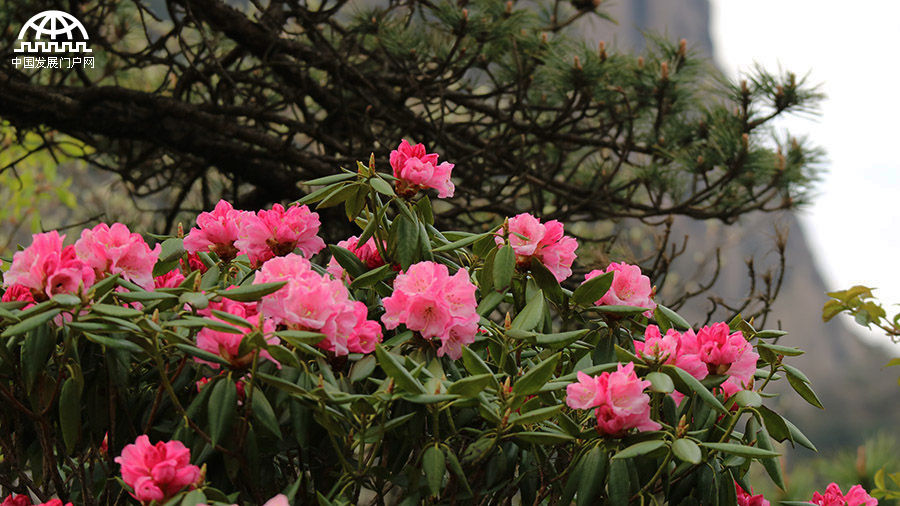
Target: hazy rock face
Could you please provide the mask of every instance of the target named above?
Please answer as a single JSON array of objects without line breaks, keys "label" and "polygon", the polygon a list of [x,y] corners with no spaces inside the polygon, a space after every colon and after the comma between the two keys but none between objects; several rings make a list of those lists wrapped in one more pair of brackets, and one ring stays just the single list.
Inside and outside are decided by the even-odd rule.
[{"label": "hazy rock face", "polygon": [[[856,329],[842,321],[822,322],[821,311],[826,291],[845,287],[827,287],[820,273],[811,249],[795,216],[790,213],[767,214],[755,213],[730,226],[715,221],[703,222],[682,218],[676,220],[673,237],[691,236],[687,251],[700,254],[687,254],[675,264],[675,269],[685,283],[697,276],[697,267],[709,259],[717,247],[721,249],[722,269],[719,280],[709,292],[731,303],[738,301],[746,294],[749,284],[745,259],[750,256],[754,257],[758,274],[779,261],[774,251],[776,228],[788,232],[786,273],[780,294],[766,324],[767,328],[783,328],[791,333],[779,343],[804,349],[806,355],[787,359],[807,374],[826,408],[826,413],[808,405],[791,391],[776,400],[778,409],[805,431],[820,449],[838,445],[860,443],[867,434],[900,419],[900,390],[896,383],[896,372],[882,368],[889,358],[884,349],[861,342]],[[709,5],[707,0],[630,0],[602,6],[619,24],[597,21],[586,22],[582,28],[589,39],[606,41],[621,50],[640,51],[644,46],[643,31],[661,34],[670,39],[686,38],[690,48],[708,57],[714,54],[709,26]],[[703,322],[710,306],[705,297],[690,303],[681,311],[690,321]],[[713,319],[730,319],[733,315],[719,309]],[[697,282],[707,279],[701,273]],[[663,290],[661,302],[667,301]]]}]

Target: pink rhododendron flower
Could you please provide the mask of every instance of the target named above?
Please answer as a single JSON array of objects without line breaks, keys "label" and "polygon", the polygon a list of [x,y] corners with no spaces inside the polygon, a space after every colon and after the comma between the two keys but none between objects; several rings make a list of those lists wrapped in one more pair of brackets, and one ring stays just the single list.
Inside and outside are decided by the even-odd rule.
[{"label": "pink rhododendron flower", "polygon": [[238,238],[240,223],[244,216],[254,214],[246,211],[235,210],[230,203],[224,200],[220,200],[212,212],[203,212],[197,217],[196,224],[184,239],[183,244],[186,251],[190,253],[196,253],[200,251],[207,251],[215,253],[222,260],[227,262],[235,258],[238,254],[238,248],[234,245]]},{"label": "pink rhododendron flower", "polygon": [[[358,245],[358,236],[353,236],[345,240],[338,242],[337,246],[344,248],[351,252],[364,264],[370,269],[376,268],[385,264],[377,248],[374,238],[369,238],[364,245]],[[349,277],[336,259],[332,256],[327,267],[327,271],[336,279],[342,279],[349,282]]]},{"label": "pink rhododendron flower", "polygon": [[175,269],[167,273],[154,278],[154,285],[155,289],[164,288],[176,288],[186,279],[179,269]]},{"label": "pink rhododendron flower", "polygon": [[71,502],[63,504],[63,502],[59,499],[57,497],[46,502],[35,505],[36,506],[72,506]]},{"label": "pink rhododendron flower", "polygon": [[[75,293],[90,287],[95,281],[95,273],[89,264],[77,256],[75,246],[63,246],[64,235],[60,235],[55,231],[44,233],[34,234],[32,244],[23,250],[14,254],[11,267],[4,276],[4,281],[7,287],[18,285],[29,289],[35,301],[43,301],[59,293]],[[21,290],[16,288],[18,297],[22,297]]]},{"label": "pink rhododendron flower", "polygon": [[[290,506],[290,503],[287,497],[283,494],[278,494],[267,501],[261,506]],[[230,506],[238,506],[236,503]],[[205,506],[199,504],[196,506]],[[210,505],[204,505],[207,506],[212,506]]]},{"label": "pink rhododendron flower", "polygon": [[735,481],[735,486],[738,506],[768,506],[771,504],[764,497],[762,494],[756,495],[752,495],[752,488],[749,494]]},{"label": "pink rhododendron flower", "polygon": [[401,323],[406,325],[410,330],[417,331],[426,339],[439,338],[443,344],[437,351],[438,356],[447,355],[455,360],[461,356],[463,346],[473,343],[479,318],[476,312],[475,285],[470,281],[468,271],[460,269],[451,277],[445,265],[429,261],[425,261],[412,265],[406,272],[399,274],[394,283],[394,294],[382,300],[385,310],[382,320],[388,329],[396,328]]},{"label": "pink rhododendron flower", "polygon": [[126,226],[116,222],[112,226],[102,223],[91,229],[83,230],[80,238],[75,244],[75,249],[79,257],[93,268],[98,279],[111,275],[118,274],[124,279],[131,281],[147,290],[152,290],[154,286],[152,271],[161,251],[161,245],[157,244],[152,250],[139,234],[130,232]]},{"label": "pink rhododendron flower", "polygon": [[687,332],[682,336],[680,348],[684,354],[696,355],[706,366],[709,374],[728,375],[729,377],[720,387],[727,396],[732,395],[751,383],[759,356],[740,331],[732,332],[726,323],[719,323],[701,328],[697,333]]},{"label": "pink rhododendron flower", "polygon": [[[623,305],[649,308],[651,311],[656,308],[656,304],[652,299],[654,292],[648,277],[642,274],[639,267],[625,263],[617,263],[613,262],[604,270],[593,270],[585,275],[585,281],[611,271],[615,272],[611,287],[603,297],[597,301],[595,305]],[[648,311],[643,314],[649,318],[652,313]]]},{"label": "pink rhododendron flower", "polygon": [[341,281],[333,279],[328,275],[323,276],[313,270],[309,261],[300,255],[291,254],[267,261],[257,273],[253,283],[287,281],[286,285],[277,291],[264,297],[259,304],[260,312],[267,317],[273,318],[276,323],[286,325],[289,329],[319,332],[327,336],[317,345],[338,355],[345,355],[349,352],[367,353],[373,350],[376,343],[381,341],[382,334],[380,325],[367,319],[367,310],[364,303],[351,300],[346,286]]},{"label": "pink rhododendron flower", "polygon": [[566,404],[571,408],[585,410],[598,406],[604,402],[603,395],[606,392],[601,387],[600,376],[593,377],[578,370],[577,375],[578,382],[567,386]]},{"label": "pink rhododendron flower", "polygon": [[630,362],[625,365],[619,364],[615,372],[605,372],[593,378],[583,373],[578,373],[578,383],[568,386],[566,402],[569,406],[578,409],[596,408],[597,429],[599,433],[613,437],[622,437],[630,430],[646,431],[659,430],[662,425],[650,419],[650,396],[642,392],[650,385],[650,381],[641,381],[634,372],[634,364]]},{"label": "pink rhododendron flower", "polygon": [[29,495],[19,494],[11,494],[6,497],[0,505],[1,506],[31,506],[32,504]]},{"label": "pink rhododendron flower", "polygon": [[835,483],[831,483],[827,487],[824,495],[817,492],[815,492],[810,502],[822,506],[857,506],[861,505],[870,506],[876,506],[879,502],[869,495],[861,485],[853,485],[845,496],[839,486]]},{"label": "pink rhododendron flower", "polygon": [[[246,367],[252,360],[253,354],[240,355],[239,351],[240,345],[244,337],[251,332],[251,329],[230,324],[222,320],[212,313],[212,310],[222,311],[245,319],[253,324],[257,324],[260,318],[256,302],[239,302],[224,298],[218,302],[211,301],[207,308],[196,311],[200,314],[214,320],[221,321],[235,328],[237,333],[221,331],[207,327],[202,328],[197,335],[197,347],[204,350],[218,355],[229,361],[235,367]],[[279,338],[273,335],[275,324],[272,320],[263,320],[263,330],[265,335],[270,336],[265,340],[270,344],[278,344]],[[277,363],[266,350],[261,350],[260,357]],[[198,362],[207,364],[214,369],[218,369],[219,365],[194,358]]]},{"label": "pink rhododendron flower", "polygon": [[291,254],[295,249],[299,249],[304,256],[309,257],[317,253],[326,246],[324,242],[317,234],[320,226],[319,215],[310,211],[306,205],[291,206],[286,209],[280,204],[275,204],[271,210],[260,210],[255,214],[249,213],[241,219],[238,240],[234,243],[241,252],[247,254],[252,265],[259,266],[271,258]]},{"label": "pink rhododendron flower", "polygon": [[403,196],[413,196],[421,189],[428,188],[437,189],[439,198],[453,197],[455,189],[450,177],[454,164],[446,162],[438,163],[439,155],[434,153],[428,154],[423,144],[410,145],[404,138],[397,149],[392,151],[390,155],[390,163],[393,170],[393,175],[400,180],[396,183],[398,193]]},{"label": "pink rhododendron flower", "polygon": [[0,298],[0,302],[11,302],[16,301],[25,302],[29,302],[23,309],[30,307],[36,302],[31,291],[23,285],[15,284],[8,287]]},{"label": "pink rhododendron flower", "polygon": [[645,342],[635,341],[634,344],[636,353],[645,360],[662,364],[674,365],[686,371],[697,379],[704,379],[709,373],[706,364],[702,361],[697,353],[682,345],[682,341],[691,342],[696,337],[691,329],[682,334],[674,329],[669,329],[663,337],[656,325],[648,325],[645,331]]},{"label": "pink rhododendron flower", "polygon": [[154,501],[161,503],[172,497],[187,486],[196,485],[200,477],[200,468],[190,464],[190,451],[179,441],[159,442],[154,445],[150,443],[147,435],[139,435],[134,444],[126,445],[120,456],[114,459],[121,467],[123,481],[133,489],[133,497],[144,504]]},{"label": "pink rhododendron flower", "polygon": [[[542,224],[539,219],[527,213],[523,213],[508,219],[508,240],[516,255],[516,261],[518,266],[527,266],[530,262],[532,257],[537,258],[554,276],[558,282],[562,282],[572,274],[571,267],[576,257],[575,252],[578,246],[577,242],[574,238],[564,235],[564,225],[555,219]],[[499,236],[494,238],[498,246],[504,245],[504,238]]]},{"label": "pink rhododendron flower", "polygon": [[202,261],[196,253],[188,253],[186,262],[183,258],[179,260],[180,267],[186,272],[191,272],[197,270],[204,274],[208,269],[208,268]]}]

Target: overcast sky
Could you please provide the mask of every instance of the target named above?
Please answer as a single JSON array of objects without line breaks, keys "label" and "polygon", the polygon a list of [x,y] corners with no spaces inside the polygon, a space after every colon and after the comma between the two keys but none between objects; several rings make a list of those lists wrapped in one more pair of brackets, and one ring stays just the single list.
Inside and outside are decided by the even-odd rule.
[{"label": "overcast sky", "polygon": [[789,69],[800,75],[810,72],[810,82],[822,84],[822,90],[828,95],[818,119],[791,118],[781,126],[794,133],[807,135],[827,151],[826,172],[813,205],[800,214],[829,288],[847,288],[856,283],[879,287],[877,294],[888,304],[900,303],[900,124],[900,62],[896,56],[900,43],[900,2],[860,0],[851,4],[845,2],[800,0],[711,0],[713,40],[718,64],[734,77],[757,61],[770,69]]}]

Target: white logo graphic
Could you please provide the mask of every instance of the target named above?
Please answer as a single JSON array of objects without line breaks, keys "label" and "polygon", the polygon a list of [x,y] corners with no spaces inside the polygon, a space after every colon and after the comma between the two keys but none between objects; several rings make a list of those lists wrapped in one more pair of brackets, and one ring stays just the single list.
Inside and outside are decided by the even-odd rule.
[{"label": "white logo graphic", "polygon": [[[31,17],[20,30],[18,37],[20,45],[13,51],[19,53],[87,53],[93,52],[87,46],[88,34],[80,21],[70,14],[62,11],[54,10],[46,10]],[[34,32],[33,41],[24,40],[30,31]],[[39,40],[47,36],[50,40]]]}]

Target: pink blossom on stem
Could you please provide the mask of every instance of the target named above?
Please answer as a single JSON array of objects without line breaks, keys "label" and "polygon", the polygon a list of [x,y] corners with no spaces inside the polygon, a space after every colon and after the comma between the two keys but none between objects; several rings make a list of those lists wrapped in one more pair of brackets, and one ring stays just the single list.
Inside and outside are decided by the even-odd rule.
[{"label": "pink blossom on stem", "polygon": [[[337,246],[346,249],[351,252],[364,264],[371,270],[386,264],[381,257],[376,245],[374,238],[370,238],[362,245],[358,245],[358,236],[353,236],[345,240],[338,242]],[[350,280],[349,276],[333,256],[328,263],[327,270],[334,278],[346,281]]]},{"label": "pink blossom on stem", "polygon": [[583,373],[578,373],[578,383],[567,386],[567,405],[577,409],[585,409],[596,408],[595,413],[597,420],[597,432],[612,437],[623,437],[629,430],[648,431],[659,430],[662,426],[650,418],[650,396],[642,392],[650,385],[649,381],[639,379],[634,371],[634,362],[625,365],[619,364],[616,371],[603,373],[593,378]]},{"label": "pink blossom on stem", "polygon": [[176,288],[186,279],[179,269],[173,269],[172,271],[154,278],[154,285],[155,289],[164,288]]},{"label": "pink blossom on stem", "polygon": [[759,355],[753,351],[752,345],[746,340],[740,331],[732,332],[727,324],[721,322],[700,329],[696,334],[692,332],[686,332],[681,339],[681,346],[684,354],[695,355],[706,367],[709,374],[727,375],[728,379],[720,386],[726,396],[730,396],[750,385],[756,369],[756,365]]},{"label": "pink blossom on stem", "polygon": [[[75,293],[88,288],[94,283],[96,276],[92,266],[77,256],[75,246],[63,246],[64,235],[60,235],[55,231],[44,233],[34,234],[32,244],[23,250],[14,254],[11,267],[4,276],[4,281],[7,287],[20,285],[30,291],[35,301],[43,301],[59,293]],[[20,288],[16,288],[15,296],[24,297]]]},{"label": "pink blossom on stem", "polygon": [[132,495],[144,505],[154,501],[162,503],[188,486],[195,486],[200,478],[200,468],[190,464],[190,451],[179,441],[158,442],[154,445],[151,444],[147,435],[139,435],[134,444],[126,445],[120,456],[114,459],[121,467],[123,481],[134,490]]},{"label": "pink blossom on stem", "polygon": [[22,308],[25,309],[34,305],[35,301],[32,291],[23,285],[15,284],[8,287],[0,298],[0,302],[14,302],[12,301],[28,302],[28,304]]},{"label": "pink blossom on stem", "polygon": [[[241,342],[250,333],[251,329],[230,324],[211,312],[215,310],[241,317],[253,324],[257,324],[260,318],[256,302],[239,302],[224,298],[220,301],[211,301],[207,308],[196,311],[201,315],[226,324],[234,328],[236,332],[227,332],[205,327],[198,332],[196,340],[198,348],[220,356],[230,362],[234,367],[243,368],[250,364],[253,358],[252,354],[241,355],[239,350]],[[270,336],[265,339],[268,344],[277,344],[280,340],[274,335],[275,323],[271,320],[265,319],[262,328],[264,334]],[[278,364],[267,351],[261,349],[260,358],[269,360]],[[194,358],[197,362],[206,364],[217,370],[220,365]]]},{"label": "pink blossom on stem", "polygon": [[[515,253],[517,265],[522,266],[527,266],[533,257],[538,259],[554,276],[558,282],[562,282],[572,274],[571,267],[576,257],[575,252],[578,246],[577,242],[574,238],[564,235],[564,225],[555,219],[544,223],[527,212],[508,219],[508,240]],[[498,246],[502,246],[505,242],[503,237],[497,236],[495,240]]]},{"label": "pink blossom on stem", "polygon": [[24,494],[11,494],[4,498],[2,503],[0,503],[0,506],[32,506],[32,502],[29,496]]},{"label": "pink blossom on stem", "polygon": [[752,495],[752,490],[748,493],[735,481],[735,486],[738,506],[769,506],[770,504],[768,500],[766,500],[762,494]]},{"label": "pink blossom on stem", "polygon": [[288,255],[298,248],[304,257],[311,257],[325,247],[325,243],[317,234],[320,227],[319,216],[304,205],[285,208],[280,204],[275,204],[271,210],[260,210],[255,214],[249,213],[240,221],[238,239],[234,244],[241,252],[247,254],[253,266],[259,266],[271,258]]},{"label": "pink blossom on stem", "polygon": [[417,331],[426,339],[437,338],[443,343],[437,351],[438,356],[446,355],[455,360],[461,356],[462,347],[472,343],[477,332],[478,315],[475,310],[477,303],[475,296],[476,288],[469,278],[468,270],[460,269],[451,277],[445,265],[429,261],[425,261],[412,265],[406,272],[399,274],[394,283],[394,294],[382,300],[385,310],[382,321],[389,330],[395,328],[401,323],[406,325],[410,330]]},{"label": "pink blossom on stem", "polygon": [[438,163],[439,154],[434,153],[428,154],[423,144],[412,145],[404,139],[397,148],[390,153],[390,162],[394,176],[399,179],[396,184],[398,193],[403,196],[413,196],[420,190],[426,188],[436,189],[440,198],[452,197],[456,189],[450,178],[454,164],[446,162]]},{"label": "pink blossom on stem", "polygon": [[345,355],[349,352],[367,353],[376,343],[381,341],[381,329],[377,322],[368,321],[365,304],[351,300],[346,286],[341,281],[333,279],[328,275],[321,275],[313,270],[309,261],[300,255],[291,254],[267,261],[257,273],[253,283],[287,281],[286,285],[277,291],[264,297],[259,304],[260,312],[267,317],[273,318],[276,323],[286,325],[289,329],[321,332],[326,337],[317,345],[338,355]]},{"label": "pink blossom on stem", "polygon": [[254,214],[246,211],[235,210],[228,201],[220,200],[212,212],[202,212],[197,218],[195,227],[190,230],[183,242],[185,250],[190,253],[194,254],[200,251],[207,251],[215,253],[220,259],[227,262],[235,258],[238,253],[238,248],[234,245],[238,238],[240,223],[244,216]]},{"label": "pink blossom on stem", "polygon": [[617,263],[613,262],[604,270],[593,270],[585,275],[585,281],[611,271],[615,273],[611,286],[605,295],[594,304],[599,305],[623,305],[649,308],[645,314],[649,318],[652,310],[656,308],[656,304],[652,299],[654,292],[648,277],[643,275],[639,267],[625,263]]},{"label": "pink blossom on stem", "polygon": [[124,224],[115,223],[111,226],[101,223],[91,229],[83,230],[80,238],[75,244],[75,249],[79,257],[93,268],[98,279],[111,275],[119,274],[123,279],[133,282],[147,290],[151,290],[155,287],[152,272],[162,248],[158,243],[152,250],[139,234],[130,232]]},{"label": "pink blossom on stem", "polygon": [[846,495],[843,494],[839,486],[835,483],[830,483],[827,487],[824,495],[818,492],[814,492],[811,502],[820,506],[857,506],[861,505],[870,506],[876,506],[879,502],[869,495],[861,485],[855,485],[849,489]]}]

